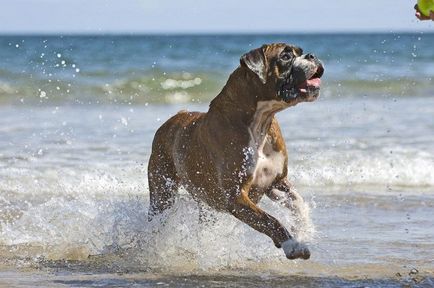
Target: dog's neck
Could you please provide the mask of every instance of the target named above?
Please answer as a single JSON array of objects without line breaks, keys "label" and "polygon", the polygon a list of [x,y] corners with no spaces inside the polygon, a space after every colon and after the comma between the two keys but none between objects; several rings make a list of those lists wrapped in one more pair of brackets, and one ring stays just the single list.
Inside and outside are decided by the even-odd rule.
[{"label": "dog's neck", "polygon": [[269,100],[265,101],[263,95],[267,92],[266,88],[254,74],[242,67],[238,67],[230,76],[226,84],[218,96],[211,101],[209,110],[210,114],[216,114],[229,120],[232,124],[237,126],[241,125],[247,128],[254,146],[258,147],[262,144],[267,133],[270,128],[275,113],[283,109],[285,105],[283,101]]},{"label": "dog's neck", "polygon": [[256,103],[262,92],[262,88],[253,74],[248,72],[244,67],[239,67],[230,75],[226,84],[218,95],[211,101],[209,111],[214,111],[216,110],[233,120],[243,119],[243,122],[248,122],[249,118],[253,115],[256,109]]},{"label": "dog's neck", "polygon": [[249,125],[249,132],[251,137],[252,143],[250,144],[258,148],[264,144],[265,138],[269,130],[276,112],[282,110],[282,102],[280,101],[270,100],[272,101],[260,101],[257,103],[256,110]]}]

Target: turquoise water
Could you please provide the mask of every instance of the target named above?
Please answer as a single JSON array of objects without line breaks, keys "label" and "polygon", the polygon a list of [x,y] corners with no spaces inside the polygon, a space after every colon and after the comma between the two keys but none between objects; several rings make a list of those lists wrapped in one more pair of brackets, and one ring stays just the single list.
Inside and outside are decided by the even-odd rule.
[{"label": "turquoise water", "polygon": [[0,103],[100,103],[128,103],[208,101],[216,95],[229,74],[239,63],[240,55],[265,43],[278,42],[296,43],[308,51],[313,51],[321,57],[330,73],[326,73],[323,94],[332,97],[364,96],[389,97],[422,96],[433,95],[434,55],[434,34],[424,33],[410,34],[334,34],[278,35],[130,36],[4,36],[0,37],[0,56],[2,60],[0,70]]},{"label": "turquoise water", "polygon": [[[37,285],[52,287],[177,285],[186,287],[205,286],[251,287],[278,286],[337,287],[398,287],[405,285],[432,287],[434,282],[433,242],[434,236],[434,82],[434,34],[323,34],[319,35],[138,36],[59,37],[27,36],[0,36],[0,286],[29,287]],[[237,65],[241,54],[264,43],[276,41],[293,42],[318,55],[326,65],[321,97],[313,103],[303,103],[279,113],[278,117],[289,152],[289,178],[308,203],[310,211],[309,225],[298,227],[298,236],[308,242],[313,255],[309,261],[288,261],[269,239],[246,226],[229,215],[208,211],[214,220],[209,223],[198,222],[198,205],[182,190],[174,208],[164,216],[165,226],[147,223],[148,192],[146,168],[154,132],[165,120],[181,109],[206,111],[209,100],[218,93],[230,73]],[[260,205],[288,226],[295,223],[287,211],[264,199]]]}]

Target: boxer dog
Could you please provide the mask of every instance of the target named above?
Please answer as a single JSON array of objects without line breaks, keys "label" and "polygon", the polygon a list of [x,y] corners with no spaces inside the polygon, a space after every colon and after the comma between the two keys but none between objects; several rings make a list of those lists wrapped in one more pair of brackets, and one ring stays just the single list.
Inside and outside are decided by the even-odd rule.
[{"label": "boxer dog", "polygon": [[312,54],[303,54],[302,48],[282,43],[261,46],[243,55],[240,60],[240,65],[231,75],[220,93],[212,100],[207,113],[180,111],[161,126],[155,134],[148,169],[148,176],[150,195],[149,220],[155,215],[161,213],[173,205],[178,188],[182,185],[197,201],[205,203],[216,210],[228,212],[254,229],[270,237],[277,248],[282,248],[288,259],[309,258],[310,252],[306,245],[296,240],[280,222],[257,206],[264,194],[294,211],[294,201],[304,201],[291,187],[287,175],[288,158],[285,143],[275,116],[276,113],[301,102],[310,102],[316,100],[319,95],[320,79],[324,71],[321,61]]}]

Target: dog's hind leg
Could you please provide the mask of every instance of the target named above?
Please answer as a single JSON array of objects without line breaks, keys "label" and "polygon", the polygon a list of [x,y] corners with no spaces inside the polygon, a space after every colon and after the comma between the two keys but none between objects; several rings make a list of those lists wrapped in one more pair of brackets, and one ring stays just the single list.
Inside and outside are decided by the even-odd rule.
[{"label": "dog's hind leg", "polygon": [[293,239],[285,227],[276,219],[262,210],[252,202],[248,196],[248,190],[242,189],[240,195],[237,196],[230,210],[231,213],[237,218],[250,226],[254,229],[270,237],[273,241],[276,247],[283,249],[288,259],[293,259],[300,258],[307,259],[310,257],[310,253],[308,249],[304,244],[300,243]]},{"label": "dog's hind leg", "polygon": [[148,221],[152,220],[153,216],[161,213],[165,210],[173,206],[179,182],[173,162],[164,152],[156,151],[153,150],[150,157],[148,169],[148,178],[150,198],[150,205],[148,213]]}]

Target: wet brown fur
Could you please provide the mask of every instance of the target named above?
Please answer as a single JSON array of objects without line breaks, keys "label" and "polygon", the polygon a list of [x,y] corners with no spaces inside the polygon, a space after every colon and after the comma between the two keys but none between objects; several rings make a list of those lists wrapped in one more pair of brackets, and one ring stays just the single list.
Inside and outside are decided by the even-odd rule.
[{"label": "wet brown fur", "polygon": [[[230,213],[256,230],[269,236],[277,247],[283,242],[292,237],[286,228],[257,205],[264,195],[268,195],[272,200],[287,201],[300,197],[292,192],[287,177],[287,151],[278,122],[274,116],[280,109],[268,113],[262,123],[272,144],[272,149],[284,154],[284,167],[281,174],[276,176],[270,187],[258,187],[253,184],[252,177],[244,167],[245,155],[243,148],[251,146],[249,129],[259,101],[279,100],[275,92],[275,77],[279,74],[278,67],[273,65],[274,59],[282,49],[282,44],[274,44],[263,47],[268,71],[274,71],[268,77],[266,84],[261,83],[256,75],[244,65],[239,66],[230,76],[226,84],[220,93],[211,103],[207,113],[180,111],[161,126],[155,134],[148,168],[150,197],[150,219],[173,205],[175,195],[179,186],[184,186],[195,199],[205,203],[214,209]],[[273,194],[273,188],[284,192],[284,198]],[[287,106],[292,106],[299,103],[295,101]]]}]

